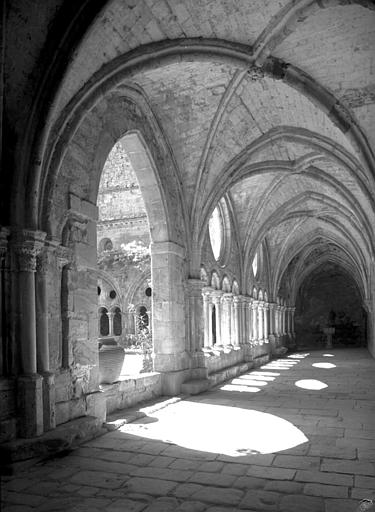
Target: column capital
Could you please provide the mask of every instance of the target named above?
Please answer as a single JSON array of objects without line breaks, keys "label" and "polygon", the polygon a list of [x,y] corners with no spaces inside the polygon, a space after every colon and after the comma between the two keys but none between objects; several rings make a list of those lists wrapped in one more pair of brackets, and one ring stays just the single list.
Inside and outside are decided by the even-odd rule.
[{"label": "column capital", "polygon": [[40,253],[44,246],[44,240],[46,236],[46,233],[40,231],[20,230],[14,236],[12,247],[18,259],[18,269],[21,271],[36,272],[37,256]]},{"label": "column capital", "polygon": [[243,300],[241,295],[233,295],[233,303],[237,305],[239,305]]},{"label": "column capital", "polygon": [[253,310],[257,309],[260,304],[261,303],[257,300],[255,300],[253,299],[251,303],[250,303]]},{"label": "column capital", "polygon": [[213,290],[211,293],[212,298],[214,302],[220,302],[221,298],[223,294],[223,291],[221,290]]},{"label": "column capital", "polygon": [[188,278],[187,281],[187,289],[190,297],[191,296],[197,296],[201,297],[202,293],[202,290],[204,286],[204,282],[197,278]]},{"label": "column capital", "polygon": [[60,270],[65,266],[70,264],[73,260],[73,253],[71,249],[67,247],[59,245],[53,248],[56,260],[58,267]]},{"label": "column capital", "polygon": [[268,302],[268,306],[270,310],[271,311],[272,311],[276,308],[274,307],[278,304],[274,303],[270,302],[269,304]]},{"label": "column capital", "polygon": [[233,294],[229,292],[223,292],[223,293],[221,297],[221,301],[224,303],[229,303],[233,301]]},{"label": "column capital", "polygon": [[0,263],[6,255],[8,250],[8,239],[10,232],[9,228],[4,227],[0,227]]}]

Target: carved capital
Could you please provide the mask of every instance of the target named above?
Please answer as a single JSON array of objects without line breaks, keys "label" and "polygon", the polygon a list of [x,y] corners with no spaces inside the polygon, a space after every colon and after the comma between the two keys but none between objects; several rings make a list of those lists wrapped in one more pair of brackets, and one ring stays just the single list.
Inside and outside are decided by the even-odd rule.
[{"label": "carved capital", "polygon": [[39,231],[23,230],[16,233],[13,243],[13,249],[17,257],[18,269],[19,271],[36,272],[37,256],[40,253],[44,246],[44,241],[46,234]]},{"label": "carved capital", "polygon": [[2,264],[7,254],[8,250],[8,237],[10,232],[9,229],[8,229],[4,227],[0,227],[0,264]]},{"label": "carved capital", "polygon": [[73,256],[72,250],[66,247],[62,246],[57,246],[55,249],[55,254],[56,260],[59,270],[61,270],[64,266],[68,265],[72,262]]}]

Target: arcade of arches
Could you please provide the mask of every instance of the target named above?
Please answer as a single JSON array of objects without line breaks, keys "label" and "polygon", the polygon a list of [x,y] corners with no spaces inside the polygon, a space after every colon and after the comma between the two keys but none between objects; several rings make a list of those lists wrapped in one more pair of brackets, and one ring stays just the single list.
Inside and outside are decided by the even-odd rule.
[{"label": "arcade of arches", "polygon": [[[375,358],[375,128],[375,7],[370,0],[269,0],[203,1],[134,0],[19,2],[1,3],[2,53],[0,76],[1,175],[0,228],[0,441],[32,438],[83,416],[99,428],[109,411],[153,396],[200,392],[225,377],[228,367],[235,375],[290,349],[323,347],[333,327],[333,347],[366,346]],[[135,280],[133,290],[152,288],[152,295],[137,303],[152,323],[153,367],[141,394],[126,381],[100,387],[98,341],[101,317],[103,333],[122,335],[128,328],[120,298],[131,291],[117,286],[97,264],[97,252],[128,241],[100,232],[101,221],[110,231],[119,219],[98,219],[105,187],[100,182],[108,155],[120,144],[138,179],[118,201],[119,209],[127,194],[141,192],[146,213],[133,228],[134,234],[148,228],[144,244],[150,244],[151,269]],[[97,285],[105,294],[114,290],[117,295],[101,301]]]}]

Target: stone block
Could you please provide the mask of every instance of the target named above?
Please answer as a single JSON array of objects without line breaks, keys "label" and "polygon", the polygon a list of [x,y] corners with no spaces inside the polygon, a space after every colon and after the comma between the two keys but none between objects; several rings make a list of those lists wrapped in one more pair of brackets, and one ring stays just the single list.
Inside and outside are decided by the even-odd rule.
[{"label": "stone block", "polygon": [[348,487],[343,487],[334,485],[330,485],[320,484],[311,483],[304,486],[304,493],[308,495],[318,496],[322,497],[339,498],[347,498],[349,495]]},{"label": "stone block", "polygon": [[280,496],[278,493],[266,491],[256,490],[252,490],[247,492],[240,504],[240,508],[249,508],[257,510],[272,511],[279,511],[279,506]]},{"label": "stone block", "polygon": [[1,421],[0,422],[0,443],[10,441],[16,437],[16,419],[14,418],[9,418]]},{"label": "stone block", "polygon": [[295,477],[296,470],[292,469],[283,468],[275,467],[250,466],[247,472],[247,475],[256,477],[268,479],[283,480],[291,480]]},{"label": "stone block", "polygon": [[238,505],[242,499],[244,495],[243,491],[236,489],[229,489],[217,487],[213,487],[207,486],[208,487],[203,487],[192,495],[193,499],[200,501],[216,504],[225,505]]},{"label": "stone block", "polygon": [[325,510],[325,506],[323,498],[305,496],[301,495],[293,495],[291,496],[286,496],[281,498],[280,503],[280,512],[321,512]]},{"label": "stone block", "polygon": [[98,392],[91,393],[87,395],[86,394],[87,414],[94,416],[105,422],[106,418],[106,400],[103,392]]},{"label": "stone block", "polygon": [[296,481],[305,482],[310,482],[342,486],[353,486],[353,476],[335,473],[327,473],[320,471],[307,471],[301,470],[297,472],[295,479]]},{"label": "stone block", "polygon": [[200,471],[195,473],[190,479],[190,482],[197,483],[203,485],[208,485],[220,487],[231,487],[236,478],[235,476],[226,474],[210,473]]},{"label": "stone block", "polygon": [[12,379],[8,379],[0,378],[0,420],[6,419],[14,415],[15,411],[16,400],[15,381]]},{"label": "stone block", "polygon": [[38,436],[43,433],[43,401],[42,378],[40,375],[34,374],[36,375],[26,375],[18,377],[18,394],[17,398],[18,402],[18,407],[21,412],[21,419],[19,423],[19,436],[25,438],[30,438]]},{"label": "stone block", "polygon": [[321,470],[324,471],[329,472],[346,473],[358,475],[362,475],[375,476],[375,469],[374,464],[369,462],[349,461],[344,461],[328,459],[323,459]]},{"label": "stone block", "polygon": [[70,417],[70,410],[69,401],[65,401],[67,402],[62,402],[56,403],[55,408],[55,415],[56,425],[59,425],[68,421],[69,421]]},{"label": "stone block", "polygon": [[128,493],[144,493],[149,494],[155,496],[163,496],[170,493],[176,486],[177,482],[172,481],[168,480],[162,480],[154,478],[148,478],[134,477],[127,481],[124,487]]},{"label": "stone block", "polygon": [[63,370],[62,372],[55,375],[55,396],[56,402],[62,402],[66,401],[70,399],[72,395],[72,391],[71,376],[70,370]]}]

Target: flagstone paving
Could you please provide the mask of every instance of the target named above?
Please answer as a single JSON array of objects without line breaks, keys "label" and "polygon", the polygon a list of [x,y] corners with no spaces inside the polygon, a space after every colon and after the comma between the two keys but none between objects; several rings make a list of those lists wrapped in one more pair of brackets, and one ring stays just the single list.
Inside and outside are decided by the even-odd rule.
[{"label": "flagstone paving", "polygon": [[[40,463],[11,477],[3,478],[2,490],[3,510],[7,512],[57,511],[128,512],[228,512],[238,510],[292,512],[354,512],[363,498],[375,499],[375,363],[366,350],[354,348],[313,351],[291,354],[240,376],[198,396],[169,401],[168,407],[153,405],[146,416],[86,443],[65,456]],[[121,425],[121,412],[113,424]]]}]

